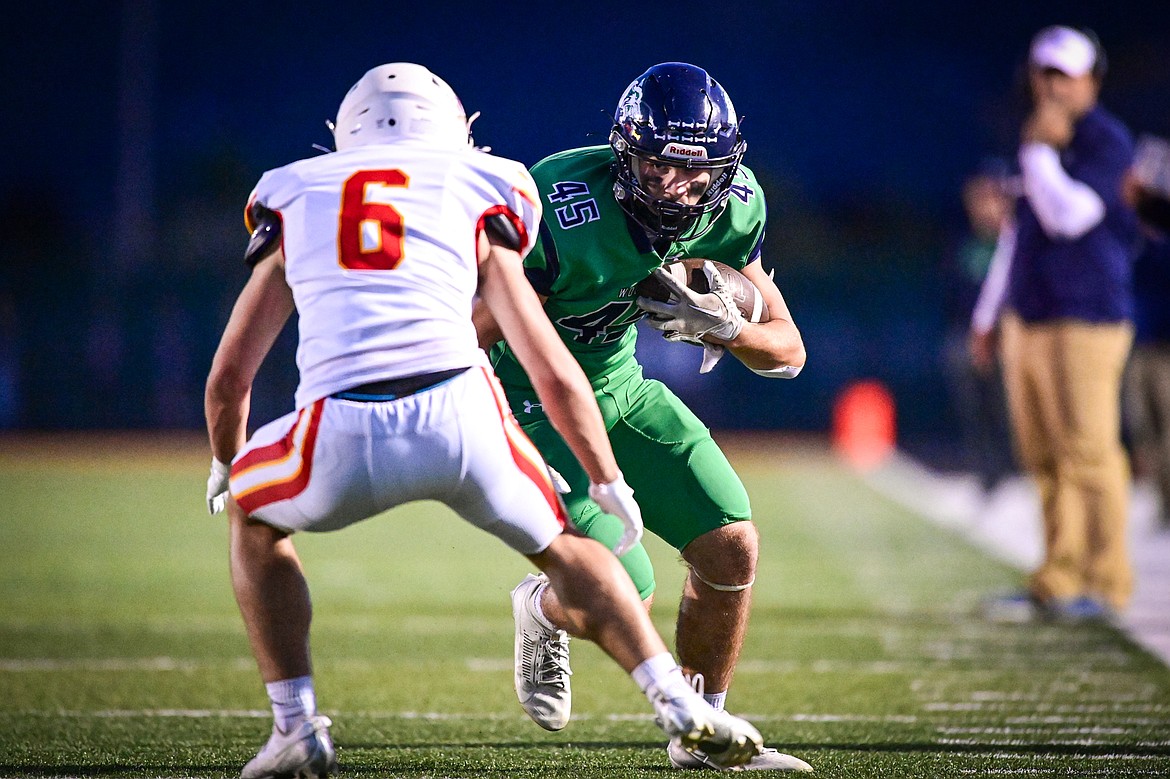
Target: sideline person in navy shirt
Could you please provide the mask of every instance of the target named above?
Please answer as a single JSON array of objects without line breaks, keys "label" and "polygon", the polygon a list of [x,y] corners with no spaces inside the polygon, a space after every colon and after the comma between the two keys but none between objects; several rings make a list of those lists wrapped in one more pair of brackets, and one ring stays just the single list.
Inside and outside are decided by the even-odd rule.
[{"label": "sideline person in navy shirt", "polygon": [[1129,129],[1097,102],[1105,67],[1104,52],[1091,32],[1056,25],[1038,32],[1029,51],[1029,77],[1034,106],[1022,129],[1019,156],[1022,196],[1017,200],[1013,228],[1005,231],[973,317],[972,356],[977,362],[990,360],[996,333],[1016,448],[1022,467],[1036,480],[1043,513],[1044,559],[1030,577],[1026,592],[988,602],[988,616],[998,620],[1023,621],[1037,618],[1108,619],[1127,606],[1134,586],[1126,538],[1130,477],[1121,437],[1120,401],[1122,376],[1133,338],[1132,270],[1138,235],[1136,215],[1122,197],[1122,181],[1133,159],[1134,145]]}]

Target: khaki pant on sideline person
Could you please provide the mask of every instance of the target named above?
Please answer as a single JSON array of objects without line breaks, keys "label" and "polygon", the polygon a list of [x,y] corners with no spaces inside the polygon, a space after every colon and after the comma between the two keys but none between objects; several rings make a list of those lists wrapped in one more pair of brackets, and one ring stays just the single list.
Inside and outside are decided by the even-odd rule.
[{"label": "khaki pant on sideline person", "polygon": [[1066,319],[1029,325],[1010,313],[1002,322],[1002,363],[1015,443],[1022,467],[1036,479],[1041,501],[1045,534],[1045,559],[1029,580],[1032,593],[1042,600],[1090,595],[1119,610],[1126,606],[1134,588],[1126,538],[1130,477],[1128,463],[1120,438],[1120,397],[1122,376],[1133,338],[1133,327],[1127,322],[1098,324]]}]

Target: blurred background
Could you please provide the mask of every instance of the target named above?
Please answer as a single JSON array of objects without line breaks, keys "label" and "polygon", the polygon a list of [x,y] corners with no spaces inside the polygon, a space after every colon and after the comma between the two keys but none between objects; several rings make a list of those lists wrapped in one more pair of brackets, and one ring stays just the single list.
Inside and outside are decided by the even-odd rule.
[{"label": "blurred background", "polygon": [[[1023,63],[1030,37],[1053,22],[1092,27],[1108,51],[1110,67],[1101,100],[1136,133],[1170,134],[1170,2],[972,2],[835,0],[788,2],[392,3],[76,1],[38,12],[27,3],[6,12],[1,34],[4,155],[0,168],[0,428],[28,430],[91,429],[202,429],[202,383],[231,304],[245,280],[243,206],[261,172],[316,153],[311,144],[331,145],[326,125],[348,87],[372,65],[399,60],[422,62],[453,85],[469,112],[480,111],[475,140],[527,165],[564,148],[605,143],[615,102],[629,81],[655,62],[683,59],[706,68],[732,95],[749,145],[746,161],[764,186],[770,212],[764,264],[774,270],[808,346],[809,365],[796,381],[766,381],[727,359],[710,376],[698,377],[699,351],[644,332],[641,345],[650,373],[666,379],[712,428],[826,432],[842,388],[859,379],[879,379],[895,397],[900,446],[944,468],[959,458],[960,419],[947,384],[947,328],[968,316],[951,276],[971,230],[963,206],[963,184],[974,172],[1010,166],[1026,101]],[[295,330],[289,327],[262,371],[253,404],[253,427],[293,407]]]}]

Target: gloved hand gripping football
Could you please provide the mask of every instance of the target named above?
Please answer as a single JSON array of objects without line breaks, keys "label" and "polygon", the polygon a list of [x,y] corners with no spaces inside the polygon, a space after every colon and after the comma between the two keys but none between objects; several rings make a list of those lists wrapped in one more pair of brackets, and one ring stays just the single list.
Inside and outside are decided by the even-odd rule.
[{"label": "gloved hand gripping football", "polygon": [[723,345],[705,340],[709,336],[729,342],[739,335],[746,321],[735,303],[723,277],[711,261],[704,261],[701,269],[707,279],[710,292],[702,293],[690,289],[662,268],[655,269],[654,276],[670,291],[670,299],[662,302],[642,295],[636,299],[637,305],[651,315],[647,319],[650,326],[661,331],[666,340],[695,344],[704,347],[704,355],[700,373],[706,374],[715,366],[724,353]]},{"label": "gloved hand gripping football", "polygon": [[638,296],[636,302],[639,307],[650,313],[648,320],[651,326],[663,332],[668,340],[705,340],[708,335],[726,342],[738,337],[746,321],[735,303],[723,277],[710,260],[703,262],[702,269],[711,292],[701,293],[690,289],[662,268],[655,269],[654,275],[671,292],[671,299],[664,302]]}]

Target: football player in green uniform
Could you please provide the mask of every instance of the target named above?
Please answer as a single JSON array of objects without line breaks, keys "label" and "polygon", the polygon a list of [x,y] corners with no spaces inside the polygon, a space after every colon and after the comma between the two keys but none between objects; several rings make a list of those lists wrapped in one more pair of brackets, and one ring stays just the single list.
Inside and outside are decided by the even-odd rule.
[{"label": "football player in green uniform", "polygon": [[[793,378],[804,364],[806,352],[785,300],[760,263],[766,203],[752,172],[740,164],[746,146],[729,96],[702,68],[680,62],[653,66],[630,84],[619,101],[609,145],[570,150],[545,159],[531,169],[545,208],[538,244],[525,260],[526,272],[559,334],[591,381],[621,470],[643,509],[645,527],[679,549],[689,568],[677,621],[677,652],[683,667],[711,704],[722,707],[746,633],[759,541],[745,488],[704,425],[663,383],[645,378],[635,356],[636,322],[644,316],[669,339],[702,345],[704,373],[728,350],[756,374]],[[525,711],[544,728],[558,731],[568,723],[571,701],[565,612],[543,577],[529,576],[512,594],[516,630],[516,690]],[[575,526],[611,548],[623,532],[620,523],[600,511],[589,493],[589,479],[545,415],[530,381],[485,310],[477,311],[476,322],[517,420],[564,482],[564,497]],[[696,294],[657,269],[669,261],[697,256],[739,268],[759,289],[772,317],[766,323],[750,323],[739,313],[713,264],[704,266],[712,291]],[[640,543],[620,559],[649,607],[655,588],[654,571]],[[806,762],[768,749],[748,769],[811,771]],[[638,296],[634,286],[654,272],[674,293],[665,303]],[[672,742],[667,751],[675,768],[714,767]]]}]

